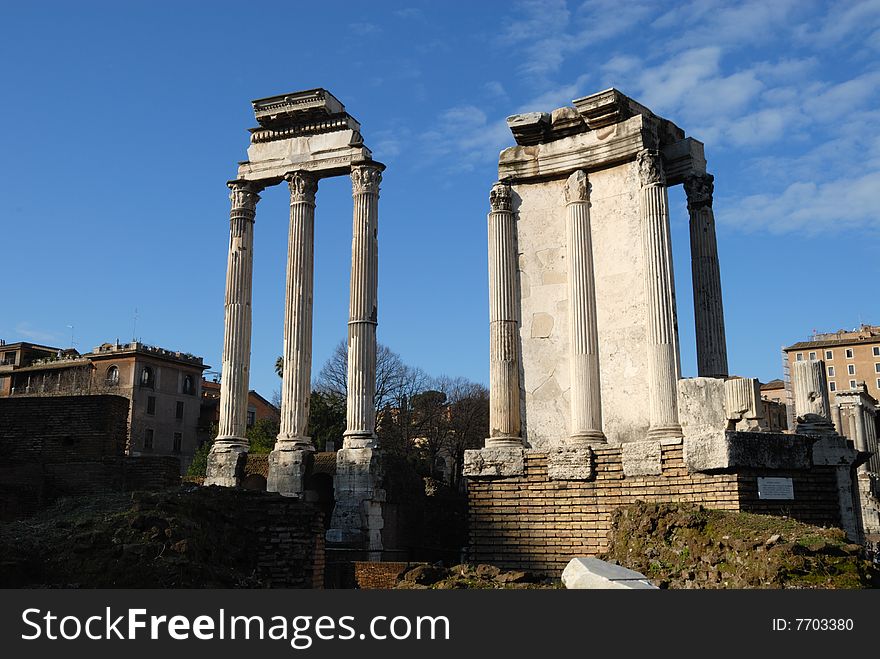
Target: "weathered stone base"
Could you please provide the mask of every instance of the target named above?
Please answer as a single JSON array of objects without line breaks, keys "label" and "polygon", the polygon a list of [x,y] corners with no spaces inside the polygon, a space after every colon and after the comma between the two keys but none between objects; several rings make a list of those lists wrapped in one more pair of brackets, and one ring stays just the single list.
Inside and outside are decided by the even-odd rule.
[{"label": "weathered stone base", "polygon": [[514,447],[487,447],[479,450],[466,450],[464,454],[463,475],[470,478],[491,477],[502,477],[522,475],[524,467],[524,449]]},{"label": "weathered stone base", "polygon": [[[550,453],[532,450],[525,452],[522,474],[506,477],[467,477],[469,509],[469,561],[495,564],[506,569],[518,569],[558,576],[573,556],[598,556],[607,550],[612,513],[619,507],[641,500],[651,502],[692,502],[716,509],[785,515],[804,522],[824,526],[842,526],[838,465],[813,464],[811,460],[802,468],[776,468],[739,467],[712,473],[690,472],[684,460],[684,446],[680,443],[660,443],[660,473],[656,475],[625,476],[621,446],[593,447],[594,475],[591,480],[557,480],[550,477]],[[792,478],[794,500],[760,499],[758,489],[758,477]]]},{"label": "weathered stone base", "polygon": [[330,527],[326,534],[327,542],[360,548],[367,550],[369,560],[380,560],[383,547],[382,530],[384,526],[383,505],[385,501],[385,491],[382,487],[383,477],[381,454],[378,449],[366,448],[344,448],[337,451],[337,464],[334,482],[335,504]]},{"label": "weathered stone base", "polygon": [[248,454],[246,446],[233,445],[226,447],[215,444],[208,456],[204,485],[216,485],[226,487],[238,487],[244,477],[246,463]]},{"label": "weathered stone base", "polygon": [[268,461],[267,492],[277,492],[285,496],[300,497],[304,496],[306,478],[311,471],[314,451],[306,450],[283,450],[276,449],[269,453]]}]

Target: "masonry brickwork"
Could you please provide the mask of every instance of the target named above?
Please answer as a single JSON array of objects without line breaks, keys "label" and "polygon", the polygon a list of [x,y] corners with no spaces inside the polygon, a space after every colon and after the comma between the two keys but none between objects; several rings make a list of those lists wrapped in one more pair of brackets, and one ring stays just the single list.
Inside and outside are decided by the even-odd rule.
[{"label": "masonry brickwork", "polygon": [[125,449],[128,430],[129,400],[123,397],[110,395],[71,396],[0,398],[0,520],[10,520],[32,515],[59,497],[89,495],[115,491],[154,490],[179,484],[179,460],[172,456],[125,456]]},{"label": "masonry brickwork", "polygon": [[[595,449],[595,477],[590,481],[550,480],[547,472],[548,453],[528,450],[523,475],[498,479],[468,478],[470,562],[491,563],[506,569],[522,569],[544,574],[559,574],[568,562],[576,556],[598,556],[607,551],[613,510],[639,500],[654,502],[691,502],[716,509],[787,515],[808,523],[835,526],[840,524],[834,468],[813,466],[810,470],[772,470],[738,469],[736,473],[688,473],[681,443],[662,446],[660,475],[624,477],[620,446]],[[758,498],[757,481],[758,476],[788,477],[793,479],[795,501],[762,500]]]}]

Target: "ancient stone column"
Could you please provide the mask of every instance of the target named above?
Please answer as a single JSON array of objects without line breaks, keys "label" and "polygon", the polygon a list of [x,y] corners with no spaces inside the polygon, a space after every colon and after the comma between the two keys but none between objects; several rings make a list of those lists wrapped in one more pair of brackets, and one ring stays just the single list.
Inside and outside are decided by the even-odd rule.
[{"label": "ancient stone column", "polygon": [[277,442],[313,451],[312,441],[306,436],[308,420],[310,393],[312,337],[313,279],[314,244],[314,215],[317,178],[309,172],[295,172],[287,177],[290,191],[290,220],[286,285],[280,430]]},{"label": "ancient stone column", "polygon": [[795,415],[802,418],[809,414],[816,415],[825,419],[830,419],[830,408],[825,371],[825,363],[821,360],[812,360],[810,361],[795,361],[792,365],[792,382],[794,391]]},{"label": "ancient stone column", "polygon": [[219,424],[218,435],[209,455],[205,485],[237,486],[243,474],[244,461],[248,448],[246,436],[251,330],[251,308],[253,253],[253,228],[260,187],[248,181],[236,180],[228,183],[231,192],[230,235],[225,298],[225,317]]},{"label": "ancient stone column", "polygon": [[568,179],[565,186],[568,271],[569,322],[570,334],[570,380],[571,431],[569,439],[570,444],[583,444],[607,441],[602,430],[602,420],[596,303],[590,219],[590,185],[584,170],[577,170]]},{"label": "ancient stone column", "polygon": [[490,212],[488,216],[490,337],[490,435],[486,442],[486,447],[505,447],[522,448],[520,405],[520,358],[517,281],[516,227],[512,204],[511,186],[498,182],[490,190]]},{"label": "ancient stone column", "polygon": [[685,179],[684,183],[690,220],[690,238],[698,375],[704,377],[726,377],[728,372],[725,331],[720,274],[713,207],[713,176],[706,174],[694,174]]},{"label": "ancient stone column", "polygon": [[641,185],[640,200],[645,278],[645,290],[647,302],[648,395],[650,426],[648,432],[649,439],[659,439],[683,436],[678,415],[677,386],[678,372],[677,332],[671,252],[667,189],[660,153],[654,150],[642,150],[637,157]]},{"label": "ancient stone column", "polygon": [[311,372],[315,196],[317,189],[317,177],[310,172],[298,171],[287,175],[290,192],[290,218],[286,280],[285,315],[282,359],[283,365],[280,418],[280,427],[275,446],[269,457],[268,491],[281,493],[290,496],[301,496],[303,492],[307,457],[304,453],[313,453],[314,447],[307,433],[309,411]]},{"label": "ancient stone column", "polygon": [[350,315],[348,331],[347,427],[344,437],[344,448],[369,448],[375,446],[375,386],[377,345],[376,340],[378,272],[378,251],[377,234],[379,189],[384,167],[377,162],[353,166],[351,174],[354,201],[350,295]]},{"label": "ancient stone column", "polygon": [[833,423],[835,427],[836,432],[841,435],[845,435],[842,425],[842,421],[841,408],[840,404],[835,404],[832,408]]},{"label": "ancient stone column", "polygon": [[[854,440],[855,448],[861,452],[865,452],[869,450],[867,440],[866,417],[863,408],[863,403],[859,400],[852,406],[852,416],[854,428]],[[858,471],[862,473],[867,473],[868,469],[867,463],[864,463],[858,467]]]}]

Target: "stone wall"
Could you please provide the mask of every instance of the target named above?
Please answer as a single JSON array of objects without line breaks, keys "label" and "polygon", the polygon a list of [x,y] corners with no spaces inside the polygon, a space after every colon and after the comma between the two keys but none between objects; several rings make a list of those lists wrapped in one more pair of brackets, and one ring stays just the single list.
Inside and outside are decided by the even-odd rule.
[{"label": "stone wall", "polygon": [[129,402],[125,397],[107,395],[69,396],[0,398],[0,520],[18,519],[35,513],[59,497],[92,495],[113,491],[148,490],[165,488],[179,483],[179,460],[172,456],[125,456]]},{"label": "stone wall", "polygon": [[[588,174],[592,188],[590,213],[592,232],[602,399],[603,429],[610,442],[619,442],[645,436],[649,422],[647,405],[633,405],[633,401],[646,400],[647,384],[646,338],[647,312],[643,278],[644,261],[642,252],[637,169],[633,162]],[[570,435],[569,384],[569,332],[564,179],[544,182],[513,185],[514,209],[517,214],[518,267],[521,305],[521,333],[523,368],[523,426],[526,440],[532,448],[549,449]]]},{"label": "stone wall", "polygon": [[[578,556],[597,556],[607,551],[613,510],[639,500],[652,502],[675,501],[694,502],[713,509],[781,514],[814,524],[839,525],[838,493],[833,467],[813,467],[808,470],[773,470],[743,469],[714,474],[689,472],[685,464],[681,443],[661,446],[661,474],[654,476],[624,476],[622,451],[620,446],[595,449],[595,474],[592,480],[548,480],[548,453],[539,451],[526,452],[524,475],[494,479],[468,478],[470,561],[490,563],[509,569],[522,569],[545,574],[559,574],[571,558]],[[792,477],[795,497],[794,502],[762,500],[758,498],[756,478],[760,476]]]}]

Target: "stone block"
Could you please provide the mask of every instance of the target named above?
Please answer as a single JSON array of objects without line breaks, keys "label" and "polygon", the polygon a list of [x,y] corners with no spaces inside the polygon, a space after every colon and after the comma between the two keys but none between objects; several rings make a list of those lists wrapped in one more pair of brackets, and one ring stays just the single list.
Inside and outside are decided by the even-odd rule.
[{"label": "stone block", "polygon": [[567,565],[562,574],[562,581],[567,589],[657,589],[644,575],[638,572],[594,558],[573,558]]},{"label": "stone block", "polygon": [[809,469],[813,463],[812,456],[812,447],[817,438],[803,435],[765,432],[734,432],[730,431],[719,435],[685,438],[685,460],[689,471],[709,472],[718,470],[736,468],[789,469]]},{"label": "stone block", "polygon": [[267,492],[277,492],[285,496],[303,497],[305,487],[305,480],[311,468],[314,452],[301,450],[273,450],[268,456],[268,467]]},{"label": "stone block", "polygon": [[659,440],[642,440],[644,441],[626,442],[621,445],[621,449],[624,477],[660,475],[662,471],[661,464],[661,444]]},{"label": "stone block", "polygon": [[466,450],[464,456],[463,475],[469,478],[484,478],[518,476],[524,474],[524,449],[512,447],[486,447],[479,450]]},{"label": "stone block", "polygon": [[582,448],[567,448],[551,449],[548,453],[548,480],[571,480],[588,481],[593,479],[595,475],[595,457],[591,448],[587,446]]},{"label": "stone block", "polygon": [[216,485],[226,487],[237,487],[245,476],[245,467],[248,455],[246,450],[236,450],[212,450],[208,456],[204,485]]}]

